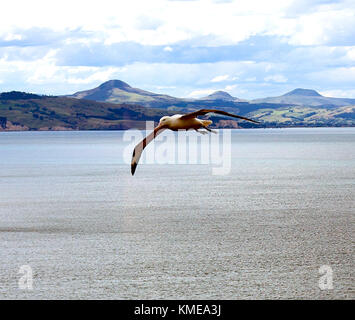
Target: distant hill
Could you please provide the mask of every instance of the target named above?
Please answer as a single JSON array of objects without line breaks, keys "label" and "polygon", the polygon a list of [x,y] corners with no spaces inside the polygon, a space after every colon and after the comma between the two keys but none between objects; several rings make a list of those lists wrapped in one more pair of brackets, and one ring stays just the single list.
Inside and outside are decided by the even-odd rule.
[{"label": "distant hill", "polygon": [[40,99],[46,97],[35,94],[30,93],[15,91],[10,91],[12,92],[8,92],[0,93],[0,100],[19,100],[36,99]]},{"label": "distant hill", "polygon": [[248,116],[263,122],[266,127],[296,127],[301,126],[306,127],[329,126],[327,127],[338,126],[355,126],[355,104],[354,106],[332,107],[328,108],[323,106],[318,107],[296,106],[287,106],[276,108],[261,108],[248,113]]},{"label": "distant hill", "polygon": [[321,95],[316,91],[311,89],[307,89],[297,88],[283,95],[284,96],[302,96],[317,97],[321,97]]},{"label": "distant hill", "polygon": [[32,99],[31,94],[25,95],[19,98],[20,94],[14,99],[8,99],[8,95],[4,93],[0,95],[0,131],[9,130],[112,130],[127,129],[131,128],[144,129],[146,120],[157,122],[163,116],[167,114],[167,110],[151,109],[136,105],[122,104],[115,104],[99,102],[82,99],[78,99],[62,97],[48,97],[38,96]]},{"label": "distant hill", "polygon": [[110,80],[93,89],[79,92],[66,96],[81,99],[85,99],[104,102],[117,103],[126,103],[137,104],[154,107],[158,107],[165,103],[173,103],[179,99],[167,95],[159,94],[154,93],[140,89],[132,87],[126,83],[120,80]]},{"label": "distant hill", "polygon": [[217,100],[234,101],[239,101],[241,100],[237,98],[232,96],[228,93],[224,91],[215,91],[215,92],[205,97],[199,99],[202,100]]},{"label": "distant hill", "polygon": [[257,99],[250,101],[252,103],[262,103],[285,104],[295,105],[310,106],[346,106],[355,105],[355,99],[337,98],[327,97],[320,95],[317,91],[309,89],[304,89],[298,88],[280,96]]}]

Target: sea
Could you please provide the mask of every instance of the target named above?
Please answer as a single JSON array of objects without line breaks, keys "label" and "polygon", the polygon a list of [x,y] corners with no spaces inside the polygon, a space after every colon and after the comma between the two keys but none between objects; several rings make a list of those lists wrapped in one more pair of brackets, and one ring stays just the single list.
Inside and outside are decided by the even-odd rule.
[{"label": "sea", "polygon": [[159,154],[154,161],[142,161],[133,177],[130,171],[130,157],[134,143],[127,140],[127,131],[0,132],[0,299],[354,299],[355,136],[355,128],[286,128],[282,129],[249,129],[221,130],[216,136],[226,135],[228,170],[220,175],[212,170],[217,165],[209,161],[163,162],[164,151],[147,146],[143,156]]}]

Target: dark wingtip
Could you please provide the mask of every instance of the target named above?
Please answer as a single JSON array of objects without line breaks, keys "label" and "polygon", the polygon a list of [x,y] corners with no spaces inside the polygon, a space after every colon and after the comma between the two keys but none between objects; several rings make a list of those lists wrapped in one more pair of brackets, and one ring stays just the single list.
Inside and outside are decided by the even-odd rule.
[{"label": "dark wingtip", "polygon": [[135,160],[134,162],[135,152],[135,148],[133,151],[132,157],[131,168],[131,173],[133,177],[134,174],[137,166],[137,162]]},{"label": "dark wingtip", "polygon": [[257,124],[261,124],[261,122],[259,121],[247,118],[245,118],[243,119]]},{"label": "dark wingtip", "polygon": [[133,176],[136,170],[137,164],[138,163],[132,163],[131,166],[131,172],[132,176]]}]

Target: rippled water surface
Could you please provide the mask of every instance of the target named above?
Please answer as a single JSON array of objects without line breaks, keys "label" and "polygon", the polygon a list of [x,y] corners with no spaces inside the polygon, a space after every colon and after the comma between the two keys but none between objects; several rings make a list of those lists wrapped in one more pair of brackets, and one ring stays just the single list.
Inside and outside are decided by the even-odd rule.
[{"label": "rippled water surface", "polygon": [[[0,298],[41,299],[250,299],[273,298],[294,299],[354,299],[354,264],[355,128],[335,128],[303,129],[286,129],[232,130],[231,173],[226,175],[211,175],[212,165],[152,164],[139,165],[135,176],[131,177],[129,165],[124,162],[123,156],[128,143],[122,140],[123,132],[26,132],[0,133]],[[20,269],[21,265],[29,265],[33,272],[33,290],[19,290]],[[318,283],[321,276],[319,269],[324,264],[333,269],[333,290],[320,290]]]}]

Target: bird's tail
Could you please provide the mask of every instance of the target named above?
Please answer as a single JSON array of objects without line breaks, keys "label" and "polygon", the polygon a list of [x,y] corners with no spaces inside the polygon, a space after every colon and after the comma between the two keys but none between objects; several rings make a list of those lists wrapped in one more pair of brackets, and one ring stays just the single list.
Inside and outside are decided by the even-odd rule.
[{"label": "bird's tail", "polygon": [[207,127],[208,125],[212,124],[212,121],[210,120],[202,120],[203,124],[203,126]]}]

